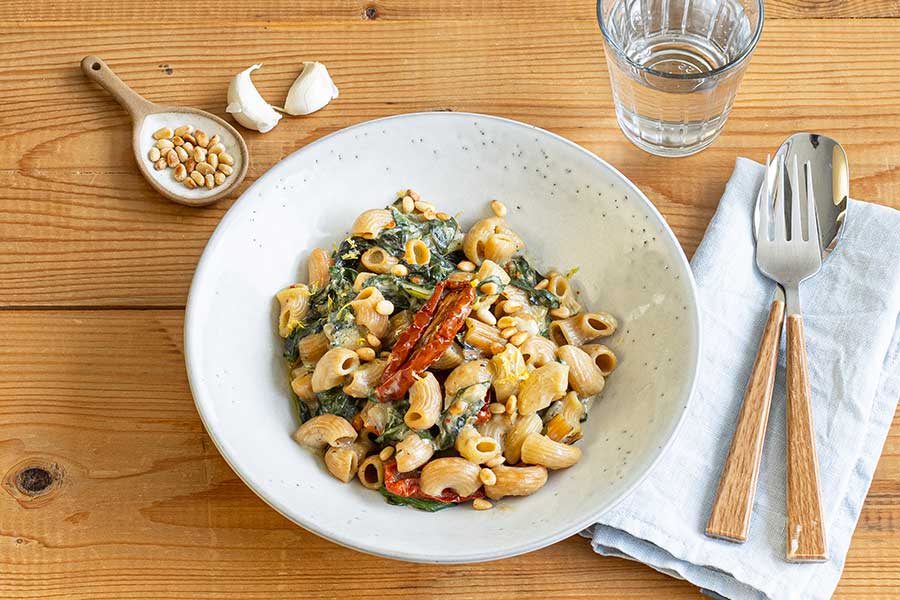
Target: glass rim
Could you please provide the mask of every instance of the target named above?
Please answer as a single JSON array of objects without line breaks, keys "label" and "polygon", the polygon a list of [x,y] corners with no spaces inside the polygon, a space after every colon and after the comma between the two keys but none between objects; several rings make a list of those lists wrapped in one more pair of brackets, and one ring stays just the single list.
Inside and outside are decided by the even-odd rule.
[{"label": "glass rim", "polygon": [[607,29],[601,8],[605,2],[610,3],[619,0],[597,0],[597,19],[603,36],[609,47],[613,49],[615,53],[633,67],[644,73],[663,78],[679,80],[694,80],[714,76],[731,70],[747,59],[755,48],[761,36],[764,20],[764,0],[757,0],[759,11],[756,30],[752,38],[740,54],[726,64],[706,72],[691,74],[681,74],[664,72],[638,63],[629,57],[612,37]]}]

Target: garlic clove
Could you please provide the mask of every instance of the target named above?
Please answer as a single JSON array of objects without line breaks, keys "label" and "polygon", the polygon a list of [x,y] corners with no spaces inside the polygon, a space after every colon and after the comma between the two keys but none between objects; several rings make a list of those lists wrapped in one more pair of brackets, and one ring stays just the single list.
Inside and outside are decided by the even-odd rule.
[{"label": "garlic clove", "polygon": [[339,94],[338,89],[333,82],[324,64],[317,62],[304,62],[304,68],[290,88],[284,106],[284,112],[293,115],[307,115],[319,110],[325,106],[333,99],[337,98]]},{"label": "garlic clove", "polygon": [[270,105],[263,98],[251,80],[251,73],[260,68],[262,64],[256,64],[234,76],[228,87],[226,112],[232,114],[237,122],[246,128],[265,133],[273,129],[281,118],[280,114]]}]

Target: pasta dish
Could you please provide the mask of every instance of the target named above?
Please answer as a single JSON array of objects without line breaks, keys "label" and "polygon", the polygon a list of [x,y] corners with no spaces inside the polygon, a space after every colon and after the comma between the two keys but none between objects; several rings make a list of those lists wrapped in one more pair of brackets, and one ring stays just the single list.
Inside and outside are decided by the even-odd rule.
[{"label": "pasta dish", "polygon": [[596,340],[613,335],[618,324],[612,315],[583,308],[569,281],[574,272],[538,272],[523,255],[525,244],[505,220],[507,208],[497,200],[490,203],[494,215],[477,221],[467,232],[461,231],[456,219],[423,200],[412,190],[404,190],[389,207],[364,211],[354,222],[350,234],[331,254],[317,247],[308,256],[308,280],[278,291],[278,325],[301,423],[293,438],[323,456],[326,469],[345,484],[356,478],[364,487],[379,491],[389,502],[434,512],[467,501],[481,511],[503,497],[531,495],[546,483],[549,471],[570,467],[581,458],[582,424],[617,363],[615,353]]}]

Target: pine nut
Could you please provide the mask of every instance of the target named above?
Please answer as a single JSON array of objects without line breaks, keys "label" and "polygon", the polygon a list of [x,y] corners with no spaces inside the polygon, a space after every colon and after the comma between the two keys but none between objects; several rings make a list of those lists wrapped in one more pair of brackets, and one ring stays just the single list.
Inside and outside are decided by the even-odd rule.
[{"label": "pine nut", "polygon": [[571,313],[570,309],[566,307],[561,307],[549,310],[548,313],[551,317],[558,319],[565,319],[569,317]]},{"label": "pine nut", "polygon": [[160,159],[161,155],[159,148],[154,146],[149,150],[148,157],[151,162],[155,163]]},{"label": "pine nut", "polygon": [[161,150],[166,150],[170,149],[174,147],[174,145],[172,141],[168,139],[160,139],[155,143],[155,147]]},{"label": "pine nut", "polygon": [[232,174],[233,170],[234,169],[230,166],[226,164],[221,163],[221,158],[220,160],[219,158],[220,162],[217,168],[218,170],[227,176]]},{"label": "pine nut", "polygon": [[419,201],[421,199],[419,194],[413,190],[412,189],[408,189],[407,191],[406,189],[406,195],[410,196],[413,200],[415,202]]},{"label": "pine nut", "polygon": [[382,461],[386,461],[394,455],[395,450],[393,446],[387,446],[379,452],[379,457]]},{"label": "pine nut", "polygon": [[528,331],[520,331],[508,339],[514,346],[519,346],[528,340],[531,335]]},{"label": "pine nut", "polygon": [[184,162],[188,160],[189,156],[188,152],[182,147],[176,147],[175,150],[177,156],[180,162]]},{"label": "pine nut", "polygon": [[497,321],[497,325],[500,329],[504,329],[517,326],[516,320],[512,317],[508,316],[504,316]]},{"label": "pine nut", "polygon": [[501,202],[497,200],[493,200],[490,204],[492,210],[496,216],[501,218],[506,216],[507,212],[507,207]]},{"label": "pine nut", "polygon": [[196,144],[204,148],[208,147],[209,141],[209,137],[203,130],[199,130],[199,129],[194,131],[193,135],[196,140]]},{"label": "pine nut", "polygon": [[172,139],[173,143],[175,147],[179,147],[183,145],[185,143],[183,139],[179,136],[175,135]]},{"label": "pine nut", "polygon": [[490,501],[483,498],[476,498],[472,504],[473,509],[481,511],[485,510],[489,510],[493,508],[493,505]]},{"label": "pine nut", "polygon": [[489,405],[489,411],[493,414],[502,414],[507,411],[505,405],[500,403],[494,402]]},{"label": "pine nut", "polygon": [[184,185],[189,189],[194,189],[198,186],[197,185],[194,180],[190,177],[187,177],[184,181]]},{"label": "pine nut", "polygon": [[212,189],[215,185],[214,178],[212,174],[207,174],[205,177],[205,185],[208,189]]},{"label": "pine nut", "polygon": [[479,473],[479,478],[483,484],[488,485],[492,485],[496,483],[496,475],[490,469],[486,468],[482,468]]},{"label": "pine nut", "polygon": [[401,211],[406,214],[411,213],[414,209],[414,201],[411,196],[407,195],[402,198],[401,205]]},{"label": "pine nut", "polygon": [[195,147],[194,144],[188,141],[185,141],[182,147],[188,152],[192,154]]},{"label": "pine nut", "polygon": [[499,291],[498,287],[494,282],[490,282],[481,286],[480,289],[481,292],[486,295],[496,295]]},{"label": "pine nut", "polygon": [[214,175],[214,180],[216,184],[217,185],[221,185],[225,183],[226,177],[223,173],[217,171]]},{"label": "pine nut", "polygon": [[487,307],[483,307],[478,309],[475,313],[477,318],[481,321],[489,325],[494,325],[498,322],[496,318],[490,311]]},{"label": "pine nut", "polygon": [[504,351],[505,347],[504,345],[498,342],[491,344],[490,350],[492,354],[497,354]]},{"label": "pine nut", "polygon": [[229,153],[225,152],[219,152],[219,158],[220,162],[230,166],[234,166],[234,159]]},{"label": "pine nut", "polygon": [[391,274],[397,277],[406,277],[408,274],[408,268],[401,264],[396,264],[391,269]]},{"label": "pine nut", "polygon": [[435,214],[436,218],[442,221],[446,221],[451,219],[452,217],[448,213],[442,212],[436,212]]},{"label": "pine nut", "polygon": [[476,265],[470,261],[465,260],[461,261],[457,264],[457,268],[461,271],[466,272],[474,272],[476,268]]},{"label": "pine nut", "polygon": [[166,159],[164,158],[159,158],[154,164],[154,168],[157,170],[162,170],[166,168]]},{"label": "pine nut", "polygon": [[505,457],[501,455],[492,458],[485,463],[485,466],[492,468],[500,465],[505,462]]},{"label": "pine nut", "polygon": [[168,127],[164,127],[159,129],[153,133],[153,138],[157,140],[166,139],[172,138],[173,134],[172,130]]},{"label": "pine nut", "polygon": [[517,396],[513,393],[506,401],[505,405],[505,409],[507,414],[512,415],[517,412]]},{"label": "pine nut", "polygon": [[366,336],[366,342],[372,347],[376,349],[381,347],[382,343],[380,339],[372,333],[368,333]]},{"label": "pine nut", "polygon": [[225,151],[224,145],[220,143],[211,144],[208,147],[208,152],[212,154],[218,154]]},{"label": "pine nut", "polygon": [[197,171],[204,175],[209,175],[214,174],[215,170],[209,163],[205,162],[199,162],[196,166]]},{"label": "pine nut", "polygon": [[220,137],[218,134],[214,134],[214,135],[210,137],[207,146],[207,148],[211,147],[220,142]]},{"label": "pine nut", "polygon": [[204,185],[205,181],[203,174],[196,170],[195,170],[190,173],[190,176],[197,185],[200,186]]},{"label": "pine nut", "polygon": [[394,309],[394,305],[388,300],[380,300],[376,305],[375,309],[378,314],[385,316],[389,316],[393,313]]},{"label": "pine nut", "polygon": [[524,306],[521,302],[509,300],[504,303],[503,308],[504,312],[508,314],[513,314],[522,310]]},{"label": "pine nut", "polygon": [[206,149],[200,146],[195,146],[193,153],[194,159],[199,163],[205,161],[208,153]]},{"label": "pine nut", "polygon": [[180,163],[178,156],[174,149],[170,149],[166,155],[166,162],[169,167],[174,167]]},{"label": "pine nut", "polygon": [[196,168],[196,161],[191,157],[189,157],[184,163],[187,171],[189,173],[195,170]]},{"label": "pine nut", "polygon": [[177,136],[184,136],[185,134],[189,134],[193,131],[193,127],[190,125],[182,125],[174,130],[174,134]]},{"label": "pine nut", "polygon": [[215,154],[208,154],[207,157],[206,161],[215,169],[217,168],[219,163],[219,159],[217,155]]},{"label": "pine nut", "polygon": [[182,134],[182,136],[181,136],[185,141],[186,142],[190,142],[192,145],[196,145],[196,139],[192,134],[188,133],[189,134]]},{"label": "pine nut", "polygon": [[415,209],[423,213],[429,210],[433,211],[437,210],[436,209],[435,205],[431,203],[422,201],[415,201],[414,205]]},{"label": "pine nut", "polygon": [[367,362],[374,360],[376,355],[374,349],[370,347],[362,347],[355,350],[358,355],[360,360]]},{"label": "pine nut", "polygon": [[549,280],[545,278],[546,279],[542,279],[539,283],[535,285],[535,289],[537,290],[546,289],[549,284]]},{"label": "pine nut", "polygon": [[518,333],[517,327],[508,327],[501,330],[500,335],[505,339],[509,339]]},{"label": "pine nut", "polygon": [[175,167],[174,176],[175,180],[179,182],[184,181],[187,177],[187,170],[183,164],[180,164]]}]

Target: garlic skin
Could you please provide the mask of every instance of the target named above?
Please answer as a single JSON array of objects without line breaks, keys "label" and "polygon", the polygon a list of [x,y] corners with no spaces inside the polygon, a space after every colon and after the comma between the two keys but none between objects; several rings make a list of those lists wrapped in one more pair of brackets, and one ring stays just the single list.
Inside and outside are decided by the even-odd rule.
[{"label": "garlic skin", "polygon": [[272,130],[281,118],[280,114],[270,105],[263,98],[251,80],[251,73],[260,68],[262,64],[256,64],[236,75],[231,81],[228,90],[226,112],[231,113],[237,122],[246,128],[256,130],[262,133]]},{"label": "garlic skin", "polygon": [[284,112],[293,115],[307,115],[319,110],[325,106],[333,99],[337,98],[339,94],[338,89],[333,82],[324,64],[317,62],[304,62],[304,69],[292,85],[288,93],[284,106]]}]

